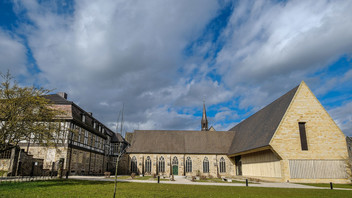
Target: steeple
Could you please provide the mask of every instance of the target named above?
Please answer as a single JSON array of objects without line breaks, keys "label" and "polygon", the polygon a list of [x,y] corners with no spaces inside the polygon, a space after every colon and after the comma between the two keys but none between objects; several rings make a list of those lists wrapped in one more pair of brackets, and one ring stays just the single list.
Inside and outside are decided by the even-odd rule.
[{"label": "steeple", "polygon": [[203,113],[201,123],[201,131],[208,131],[208,122],[206,114],[205,102],[203,100]]}]

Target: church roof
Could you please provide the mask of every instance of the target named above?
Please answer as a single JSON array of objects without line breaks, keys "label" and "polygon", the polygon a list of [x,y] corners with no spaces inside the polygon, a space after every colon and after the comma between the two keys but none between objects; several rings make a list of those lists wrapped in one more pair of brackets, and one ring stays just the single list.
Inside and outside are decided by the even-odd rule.
[{"label": "church roof", "polygon": [[234,136],[234,132],[230,131],[176,131],[154,130],[136,130],[132,141],[131,146],[127,151],[129,153],[160,153],[199,154],[227,154],[230,145]]},{"label": "church roof", "polygon": [[299,86],[297,86],[273,102],[257,112],[251,116],[230,129],[230,131],[235,131],[236,135],[234,137],[231,145],[228,152],[229,155],[238,153],[266,146],[268,146],[277,128],[292,100]]}]

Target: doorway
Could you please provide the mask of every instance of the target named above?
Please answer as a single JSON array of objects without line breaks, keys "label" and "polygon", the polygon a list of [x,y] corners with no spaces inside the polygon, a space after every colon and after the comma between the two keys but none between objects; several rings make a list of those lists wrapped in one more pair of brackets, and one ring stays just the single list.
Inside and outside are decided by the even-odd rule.
[{"label": "doorway", "polygon": [[235,156],[236,173],[237,176],[242,176],[242,165],[241,156]]},{"label": "doorway", "polygon": [[175,156],[172,161],[172,174],[174,175],[178,175],[178,160],[176,156]]}]

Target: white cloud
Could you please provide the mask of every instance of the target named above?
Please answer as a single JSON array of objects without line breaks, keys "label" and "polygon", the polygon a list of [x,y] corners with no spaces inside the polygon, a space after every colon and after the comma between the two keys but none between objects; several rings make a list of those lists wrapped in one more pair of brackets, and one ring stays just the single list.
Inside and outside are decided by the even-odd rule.
[{"label": "white cloud", "polygon": [[25,46],[21,43],[20,39],[8,32],[7,32],[0,28],[0,72],[5,73],[9,70],[10,70],[11,74],[16,76],[17,75],[24,75],[27,73],[26,66],[26,50]]},{"label": "white cloud", "polygon": [[[230,94],[218,84],[208,79],[189,82],[190,76],[184,76],[178,71],[186,61],[183,52],[184,48],[201,33],[210,19],[215,16],[220,5],[215,1],[105,1],[76,1],[74,7],[74,13],[57,13],[57,4],[50,5],[51,9],[46,5],[32,1],[22,1],[17,4],[17,11],[25,10],[28,17],[34,25],[23,24],[22,30],[26,35],[34,56],[41,71],[41,78],[47,80],[49,88],[55,88],[59,91],[65,91],[69,93],[69,99],[79,101],[79,105],[101,117],[107,122],[113,122],[123,102],[126,107],[126,123],[130,122],[129,127],[137,124],[142,127],[151,128],[157,123],[162,130],[170,127],[189,128],[193,125],[185,121],[180,113],[170,112],[159,106],[168,106],[175,104],[195,107],[201,106],[190,99],[197,99],[201,102],[203,95],[209,95],[209,102],[214,103],[230,98]],[[169,119],[174,123],[186,122],[185,126],[169,123]],[[148,117],[148,112],[157,111],[154,117]],[[213,90],[205,89],[202,85],[207,86]]]},{"label": "white cloud", "polygon": [[352,108],[352,102],[347,102],[349,103],[346,103],[341,106],[328,110],[329,113],[340,128],[347,136],[352,136],[352,114],[351,116]]}]

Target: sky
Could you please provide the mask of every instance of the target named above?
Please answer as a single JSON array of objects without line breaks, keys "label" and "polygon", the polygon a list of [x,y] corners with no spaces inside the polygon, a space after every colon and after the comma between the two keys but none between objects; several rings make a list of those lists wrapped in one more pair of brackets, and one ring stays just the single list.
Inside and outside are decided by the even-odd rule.
[{"label": "sky", "polygon": [[119,113],[124,105],[124,131],[143,129],[180,130],[200,130],[203,101],[205,101],[209,123],[217,130],[228,130],[240,122],[304,81],[346,135],[352,136],[352,0],[327,1],[323,0],[272,1],[188,0],[86,0],[72,1],[1,0],[0,5],[0,72],[5,73],[8,69],[21,85],[42,87],[58,92],[67,92],[69,100],[73,101],[114,131]]}]

